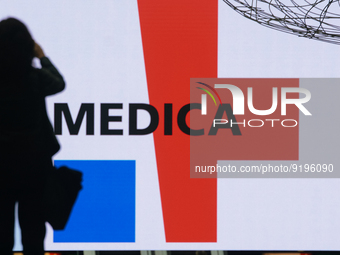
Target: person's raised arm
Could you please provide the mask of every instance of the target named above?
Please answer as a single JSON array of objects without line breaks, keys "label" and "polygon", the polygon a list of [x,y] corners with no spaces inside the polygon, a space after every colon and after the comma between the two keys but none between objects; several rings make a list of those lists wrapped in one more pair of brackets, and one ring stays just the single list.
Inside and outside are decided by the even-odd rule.
[{"label": "person's raised arm", "polygon": [[35,57],[39,58],[42,67],[40,71],[41,75],[40,76],[42,85],[42,89],[45,96],[55,94],[61,91],[65,88],[65,83],[63,77],[51,62],[46,56],[40,45],[35,42],[35,46],[34,51]]}]

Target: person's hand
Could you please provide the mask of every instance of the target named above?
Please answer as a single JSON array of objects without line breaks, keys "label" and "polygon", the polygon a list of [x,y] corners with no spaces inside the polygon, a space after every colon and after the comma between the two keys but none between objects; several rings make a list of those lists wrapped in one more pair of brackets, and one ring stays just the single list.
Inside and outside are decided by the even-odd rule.
[{"label": "person's hand", "polygon": [[45,56],[44,52],[40,46],[40,45],[35,42],[34,51],[34,56],[40,59],[40,58],[45,57]]}]

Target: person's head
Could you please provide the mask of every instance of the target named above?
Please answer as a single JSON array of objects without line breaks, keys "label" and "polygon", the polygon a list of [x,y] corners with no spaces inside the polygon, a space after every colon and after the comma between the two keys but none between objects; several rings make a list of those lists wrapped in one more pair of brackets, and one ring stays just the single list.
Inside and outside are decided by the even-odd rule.
[{"label": "person's head", "polygon": [[34,56],[34,41],[26,26],[20,21],[14,18],[8,18],[0,21],[0,76],[5,76],[18,78],[20,77],[29,71],[32,65],[32,61]]}]

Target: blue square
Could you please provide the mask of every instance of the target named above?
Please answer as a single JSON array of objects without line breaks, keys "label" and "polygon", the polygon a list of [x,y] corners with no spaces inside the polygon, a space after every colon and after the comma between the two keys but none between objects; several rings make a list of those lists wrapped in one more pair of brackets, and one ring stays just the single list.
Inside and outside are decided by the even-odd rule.
[{"label": "blue square", "polygon": [[129,160],[113,161],[107,160],[56,160],[54,163],[56,167],[66,166],[72,169],[78,170],[83,173],[83,188],[80,192],[65,229],[60,231],[54,231],[54,242],[135,242],[135,161]]}]

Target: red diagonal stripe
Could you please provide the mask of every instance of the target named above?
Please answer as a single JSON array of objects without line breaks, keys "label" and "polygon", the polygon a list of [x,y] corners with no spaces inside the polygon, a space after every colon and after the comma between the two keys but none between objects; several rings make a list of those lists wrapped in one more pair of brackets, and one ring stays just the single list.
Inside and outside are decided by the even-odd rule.
[{"label": "red diagonal stripe", "polygon": [[[191,179],[189,170],[190,162],[190,137],[182,133],[177,126],[177,114],[180,108],[190,102],[190,78],[197,77],[217,77],[217,18],[218,6],[216,0],[175,0],[169,1],[139,0],[138,4],[146,70],[150,104],[156,107],[160,114],[160,125],[154,133],[154,138],[161,196],[166,238],[166,242],[216,242],[217,228],[217,179]],[[164,103],[173,103],[173,135],[165,136],[163,131]]]}]

